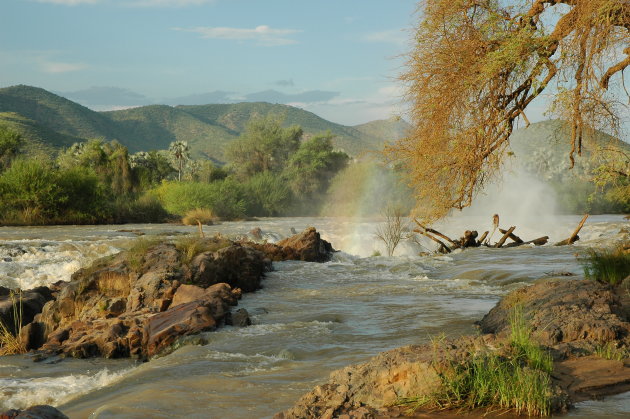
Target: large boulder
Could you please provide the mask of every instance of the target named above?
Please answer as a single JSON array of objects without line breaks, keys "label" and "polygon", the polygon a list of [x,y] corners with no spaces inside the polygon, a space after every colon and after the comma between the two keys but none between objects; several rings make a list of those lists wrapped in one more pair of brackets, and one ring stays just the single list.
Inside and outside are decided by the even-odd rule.
[{"label": "large boulder", "polygon": [[280,241],[276,244],[268,243],[263,244],[251,243],[247,243],[246,245],[257,249],[263,252],[270,260],[275,261],[295,260],[313,262],[326,262],[330,260],[335,251],[330,243],[322,239],[314,227],[309,227],[302,232],[293,236]]},{"label": "large boulder", "polygon": [[[420,398],[439,392],[442,384],[440,376],[449,365],[460,365],[478,354],[491,352],[501,356],[510,356],[510,317],[516,314],[515,307],[520,307],[533,338],[550,351],[554,362],[551,386],[551,411],[556,412],[566,410],[572,402],[625,392],[630,389],[630,360],[628,356],[630,324],[628,320],[630,298],[618,289],[599,282],[564,278],[541,280],[530,286],[512,292],[503,298],[479,323],[483,335],[476,337],[463,337],[453,341],[445,341],[438,345],[409,346],[384,352],[363,364],[348,367],[331,373],[329,381],[300,398],[293,407],[276,415],[275,419],[304,418],[380,418],[399,417],[405,414],[404,408],[391,407],[407,397]],[[618,348],[617,359],[606,359],[599,355],[602,348]]]},{"label": "large boulder", "polygon": [[570,352],[592,351],[596,347],[611,342],[618,344],[629,344],[630,324],[627,319],[621,297],[617,290],[609,285],[594,281],[562,278],[541,280],[530,286],[512,292],[500,301],[479,323],[482,332],[506,336],[509,332],[509,317],[515,306],[520,305],[532,331],[533,338],[543,345]]},{"label": "large boulder", "polygon": [[[47,353],[59,353],[79,358],[99,356],[114,358],[123,357],[149,358],[170,347],[181,337],[213,329],[225,322],[230,312],[230,307],[236,305],[242,291],[253,291],[259,287],[264,271],[270,267],[263,254],[257,250],[230,243],[218,251],[201,253],[186,265],[180,249],[173,244],[161,243],[148,248],[144,255],[125,252],[97,262],[92,266],[74,273],[71,281],[61,286],[56,299],[48,302],[23,331],[30,350],[38,348]],[[192,281],[195,285],[182,283]]]}]

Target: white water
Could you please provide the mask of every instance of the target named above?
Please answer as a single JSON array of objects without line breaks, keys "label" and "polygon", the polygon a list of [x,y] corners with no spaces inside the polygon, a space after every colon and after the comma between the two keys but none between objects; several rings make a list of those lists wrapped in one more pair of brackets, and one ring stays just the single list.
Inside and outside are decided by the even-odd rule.
[{"label": "white water", "polygon": [[[205,228],[207,234],[219,232],[241,236],[259,225],[271,241],[290,235],[291,226],[299,231],[312,224],[340,251],[330,263],[281,262],[263,282],[264,289],[244,296],[239,305],[250,311],[255,325],[242,329],[227,327],[201,336],[208,342],[201,346],[185,346],[167,356],[139,365],[130,361],[92,360],[65,360],[56,364],[38,364],[25,357],[0,357],[0,409],[43,403],[56,405],[72,418],[163,418],[172,417],[253,418],[268,417],[287,407],[315,385],[324,381],[332,370],[367,359],[381,351],[412,343],[422,343],[441,333],[451,336],[475,333],[473,322],[480,319],[506,292],[561,271],[582,275],[574,254],[589,246],[610,245],[628,233],[619,232],[629,224],[618,216],[591,216],[576,246],[503,249],[473,249],[446,256],[414,256],[430,243],[403,246],[393,258],[369,256],[383,247],[371,235],[378,220],[362,220],[319,218],[266,219],[248,223],[229,223]],[[131,226],[0,228],[0,285],[45,284],[68,279],[73,271],[97,258],[128,246],[135,233],[117,231],[122,229],[169,235],[196,232],[192,227],[165,225],[137,225]],[[569,416],[618,418],[630,416],[630,396],[626,395],[580,404]],[[552,242],[568,237],[581,217],[562,217],[552,227],[540,225],[519,226],[516,232],[525,240],[549,234]],[[457,219],[439,229],[453,237],[474,225],[481,231],[486,219],[472,217]]]}]

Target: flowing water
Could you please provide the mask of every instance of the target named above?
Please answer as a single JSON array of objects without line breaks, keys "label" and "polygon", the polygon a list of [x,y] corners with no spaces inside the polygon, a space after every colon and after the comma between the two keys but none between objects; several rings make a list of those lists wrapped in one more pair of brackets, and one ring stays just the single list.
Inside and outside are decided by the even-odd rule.
[{"label": "flowing water", "polygon": [[[126,360],[66,360],[56,363],[35,363],[27,356],[0,357],[0,409],[17,408],[44,403],[55,405],[72,418],[265,418],[292,405],[301,395],[325,380],[331,371],[352,363],[363,362],[379,352],[408,344],[424,343],[441,334],[454,337],[475,332],[474,325],[504,294],[540,278],[569,273],[583,275],[575,255],[589,246],[609,245],[627,235],[629,223],[620,216],[591,216],[576,246],[499,249],[478,248],[448,255],[416,256],[432,246],[430,242],[404,243],[393,257],[372,256],[383,247],[372,235],[378,219],[290,218],[227,223],[205,228],[206,234],[246,235],[253,227],[261,227],[267,240],[274,241],[312,225],[340,251],[330,263],[280,262],[263,282],[263,290],[244,295],[238,306],[248,309],[254,324],[246,328],[224,327],[201,335],[204,344],[183,346],[169,355],[143,363]],[[99,257],[124,249],[138,234],[161,235],[195,234],[195,228],[170,225],[107,226],[0,228],[0,285],[26,288],[69,279],[71,274]],[[581,403],[567,416],[578,417],[622,418],[630,416],[630,393],[597,401]],[[552,242],[567,238],[581,217],[566,216],[554,219],[553,223],[540,220],[516,231],[526,240],[549,234]],[[457,237],[466,228],[485,225],[483,220],[470,217],[453,220],[440,228],[445,233]]]}]

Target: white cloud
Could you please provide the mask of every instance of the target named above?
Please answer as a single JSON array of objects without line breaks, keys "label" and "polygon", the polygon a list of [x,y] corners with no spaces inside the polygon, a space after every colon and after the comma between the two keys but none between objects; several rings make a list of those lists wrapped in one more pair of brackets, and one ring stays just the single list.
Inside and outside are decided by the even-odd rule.
[{"label": "white cloud", "polygon": [[395,29],[393,30],[388,30],[369,33],[363,36],[363,41],[373,42],[390,43],[398,45],[405,45],[408,41],[407,37],[404,31],[399,29]]},{"label": "white cloud", "polygon": [[203,38],[216,39],[247,41],[254,41],[263,46],[275,46],[295,44],[298,42],[288,36],[301,32],[302,31],[291,29],[274,29],[264,24],[252,29],[242,28],[217,27],[173,28],[174,30],[197,33]]},{"label": "white cloud", "polygon": [[74,6],[82,4],[94,4],[100,1],[101,0],[36,0],[37,2],[42,3],[49,3],[70,6]]},{"label": "white cloud", "polygon": [[82,63],[69,63],[49,61],[41,61],[40,65],[43,71],[47,73],[53,73],[53,74],[70,72],[79,71],[87,68],[88,66]]}]

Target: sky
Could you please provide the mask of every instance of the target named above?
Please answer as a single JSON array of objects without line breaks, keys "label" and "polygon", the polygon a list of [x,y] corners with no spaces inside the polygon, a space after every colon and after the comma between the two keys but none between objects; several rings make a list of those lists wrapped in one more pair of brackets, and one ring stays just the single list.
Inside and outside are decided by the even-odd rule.
[{"label": "sky", "polygon": [[353,125],[400,115],[404,108],[397,76],[402,70],[412,28],[417,17],[415,0],[21,0],[3,0],[0,22],[0,87],[23,84],[41,87],[76,101],[96,110],[107,110],[155,103],[180,104],[229,103],[241,101],[262,101],[291,104],[313,112],[331,121],[347,125]]}]

